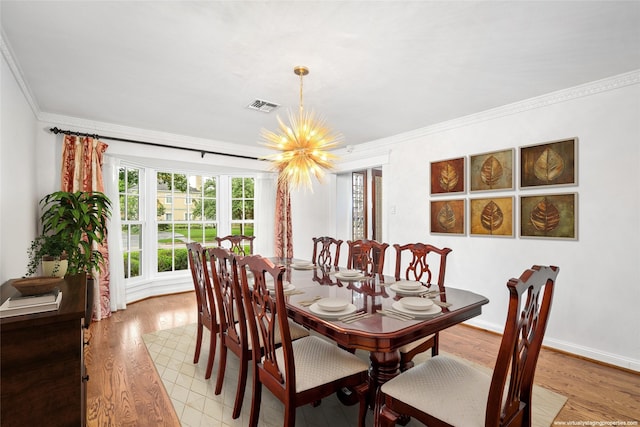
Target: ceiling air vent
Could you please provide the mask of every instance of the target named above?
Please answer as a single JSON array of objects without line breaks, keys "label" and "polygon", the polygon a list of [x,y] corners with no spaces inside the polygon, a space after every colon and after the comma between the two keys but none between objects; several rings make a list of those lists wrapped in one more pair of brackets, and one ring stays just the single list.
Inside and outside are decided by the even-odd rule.
[{"label": "ceiling air vent", "polygon": [[256,99],[248,105],[247,104],[247,108],[263,112],[268,113],[279,107],[279,105],[272,102],[266,101],[264,100]]}]

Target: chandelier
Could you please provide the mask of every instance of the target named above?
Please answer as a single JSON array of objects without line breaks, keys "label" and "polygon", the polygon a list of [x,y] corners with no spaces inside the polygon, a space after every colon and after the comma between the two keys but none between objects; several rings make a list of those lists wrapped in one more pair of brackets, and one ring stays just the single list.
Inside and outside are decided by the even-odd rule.
[{"label": "chandelier", "polygon": [[304,186],[312,190],[312,175],[322,182],[326,171],[334,169],[334,162],[338,157],[328,151],[337,147],[342,142],[342,136],[333,132],[328,128],[324,119],[313,112],[305,111],[303,105],[303,77],[309,73],[308,67],[300,66],[294,67],[294,73],[300,77],[300,93],[299,108],[297,114],[291,111],[288,112],[289,124],[285,124],[278,115],[279,128],[277,132],[262,129],[261,133],[265,146],[278,151],[279,153],[265,157],[273,162],[272,169],[279,172],[278,180],[282,183],[288,183],[291,187],[296,188]]}]

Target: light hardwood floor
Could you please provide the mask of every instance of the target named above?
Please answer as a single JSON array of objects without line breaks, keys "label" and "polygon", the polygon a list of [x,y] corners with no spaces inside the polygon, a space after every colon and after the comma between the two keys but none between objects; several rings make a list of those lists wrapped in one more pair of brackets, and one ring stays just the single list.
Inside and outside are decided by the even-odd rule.
[{"label": "light hardwood floor", "polygon": [[[142,340],[142,335],[154,331],[176,327],[196,322],[195,299],[193,292],[152,298],[129,305],[126,310],[114,313],[111,318],[93,323],[85,337],[91,341],[85,352],[87,369],[90,376],[87,392],[87,426],[178,426],[179,423]],[[611,425],[614,421],[640,422],[640,375],[545,349],[540,355],[535,381],[539,385],[568,397],[568,401],[556,418],[555,425],[576,422],[572,425]],[[441,332],[440,349],[489,367],[493,367],[500,340],[499,335],[466,326],[460,325]]]}]

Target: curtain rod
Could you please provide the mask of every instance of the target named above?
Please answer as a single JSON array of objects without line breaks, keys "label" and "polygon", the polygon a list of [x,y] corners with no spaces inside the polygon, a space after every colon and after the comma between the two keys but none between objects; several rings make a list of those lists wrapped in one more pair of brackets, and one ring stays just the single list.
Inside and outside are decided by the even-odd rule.
[{"label": "curtain rod", "polygon": [[210,154],[255,160],[265,160],[255,157],[248,156],[226,153],[209,151],[193,148],[176,146],[150,142],[107,136],[80,132],[68,130],[62,130],[56,127],[53,127],[48,130],[56,135],[60,133],[68,135],[85,136],[92,137],[95,139],[105,139],[124,142],[167,148],[189,151],[195,152],[199,152],[203,159],[205,154]]}]

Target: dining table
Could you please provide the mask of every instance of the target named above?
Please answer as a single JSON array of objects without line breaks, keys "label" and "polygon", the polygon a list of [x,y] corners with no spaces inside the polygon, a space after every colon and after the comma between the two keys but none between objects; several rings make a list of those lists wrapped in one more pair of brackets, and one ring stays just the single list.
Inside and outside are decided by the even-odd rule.
[{"label": "dining table", "polygon": [[[447,286],[442,293],[436,284],[420,283],[410,290],[403,289],[407,283],[396,281],[394,277],[381,274],[367,274],[351,271],[344,267],[325,266],[320,267],[303,260],[272,258],[272,262],[285,266],[283,281],[289,317],[318,334],[334,341],[343,348],[353,351],[359,349],[369,352],[369,403],[372,408],[380,396],[379,389],[381,385],[399,374],[400,356],[399,349],[405,345],[480,315],[483,306],[489,302],[487,298],[471,291]],[[414,297],[404,302],[416,301],[416,297],[432,300],[431,308],[423,316],[421,311],[403,310],[402,298]],[[318,304],[327,298],[331,301],[344,301],[349,305],[346,311],[328,312],[319,308]],[[343,395],[341,400],[348,401]]]}]

